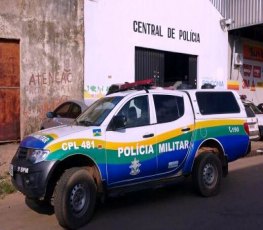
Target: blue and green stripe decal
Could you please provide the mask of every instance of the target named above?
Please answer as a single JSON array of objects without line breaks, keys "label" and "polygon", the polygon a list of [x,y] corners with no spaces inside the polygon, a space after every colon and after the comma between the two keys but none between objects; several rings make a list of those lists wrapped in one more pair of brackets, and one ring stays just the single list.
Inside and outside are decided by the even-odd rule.
[{"label": "blue and green stripe decal", "polygon": [[[155,177],[162,177],[161,173],[173,174],[178,172],[179,170],[183,170],[183,173],[190,171],[194,160],[195,154],[202,142],[208,139],[214,139],[220,143],[230,162],[244,155],[247,149],[248,137],[244,129],[244,120],[237,119],[229,120],[222,119],[218,120],[200,121],[190,126],[190,131],[186,133],[182,133],[181,128],[169,131],[148,139],[135,142],[108,142],[91,138],[76,139],[74,138],[59,142],[54,144],[50,141],[47,147],[51,152],[46,160],[62,160],[74,154],[80,154],[88,156],[99,166],[103,179],[107,179],[110,184],[118,181],[134,180],[138,181]],[[135,176],[130,174],[131,170],[131,166],[134,159],[139,160],[140,168],[140,173]],[[172,169],[168,169],[168,162],[178,162],[178,166]],[[187,142],[185,140],[189,141],[186,149]]]}]

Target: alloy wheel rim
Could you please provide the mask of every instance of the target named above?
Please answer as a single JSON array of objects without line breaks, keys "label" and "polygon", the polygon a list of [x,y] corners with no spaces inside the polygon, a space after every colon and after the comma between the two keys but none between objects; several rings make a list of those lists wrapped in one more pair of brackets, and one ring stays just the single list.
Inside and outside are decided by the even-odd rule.
[{"label": "alloy wheel rim", "polygon": [[209,163],[208,163],[204,166],[203,171],[203,180],[206,186],[210,187],[214,185],[216,181],[217,173],[217,171],[213,164]]}]

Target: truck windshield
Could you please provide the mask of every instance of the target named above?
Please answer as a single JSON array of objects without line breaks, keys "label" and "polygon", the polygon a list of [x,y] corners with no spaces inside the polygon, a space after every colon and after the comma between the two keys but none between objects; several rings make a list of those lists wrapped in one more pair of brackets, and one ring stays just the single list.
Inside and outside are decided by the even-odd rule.
[{"label": "truck windshield", "polygon": [[123,97],[118,96],[116,97],[105,97],[95,102],[77,118],[75,122],[77,125],[92,126],[99,126],[105,119],[112,110],[120,101]]}]

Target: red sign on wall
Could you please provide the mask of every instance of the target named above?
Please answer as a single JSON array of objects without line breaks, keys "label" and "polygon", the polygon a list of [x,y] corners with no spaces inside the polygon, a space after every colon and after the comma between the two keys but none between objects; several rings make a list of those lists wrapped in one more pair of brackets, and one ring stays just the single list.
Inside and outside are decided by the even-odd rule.
[{"label": "red sign on wall", "polygon": [[251,75],[252,69],[252,65],[244,64],[243,63],[243,68],[244,76],[246,77],[250,77]]},{"label": "red sign on wall", "polygon": [[263,47],[250,45],[246,44],[244,44],[243,49],[243,57],[246,59],[254,60],[259,61],[263,61]]},{"label": "red sign on wall", "polygon": [[261,67],[259,66],[253,66],[253,77],[256,78],[261,78]]}]

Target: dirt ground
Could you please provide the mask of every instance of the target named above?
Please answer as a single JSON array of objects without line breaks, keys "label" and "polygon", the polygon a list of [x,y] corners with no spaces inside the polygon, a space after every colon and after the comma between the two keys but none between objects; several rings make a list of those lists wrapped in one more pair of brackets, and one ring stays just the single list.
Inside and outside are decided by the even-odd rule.
[{"label": "dirt ground", "polygon": [[[263,226],[262,221],[262,211],[263,203],[260,197],[262,193],[262,180],[260,176],[263,168],[263,155],[253,157],[243,158],[233,162],[229,166],[230,175],[227,180],[222,180],[223,188],[220,195],[212,198],[206,199],[196,196],[191,191],[191,180],[182,184],[180,188],[164,190],[149,191],[140,198],[141,194],[109,200],[103,205],[99,205],[91,221],[88,226],[84,226],[81,230],[90,229],[122,229],[122,227],[127,230],[134,229],[194,229],[197,225],[197,229],[259,229]],[[26,201],[24,196],[21,193],[17,192],[7,196],[3,199],[0,199],[0,229],[3,230],[64,230],[59,225],[52,209],[36,208]],[[160,224],[160,220],[164,220],[165,228]],[[189,212],[192,214],[189,223]],[[180,209],[180,213],[175,211]]]}]

